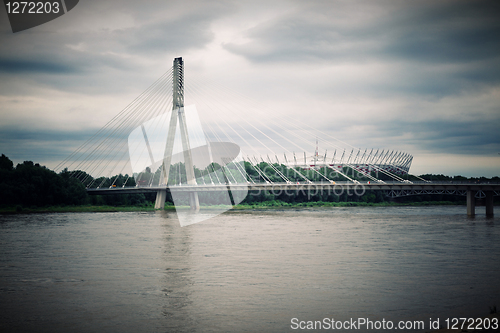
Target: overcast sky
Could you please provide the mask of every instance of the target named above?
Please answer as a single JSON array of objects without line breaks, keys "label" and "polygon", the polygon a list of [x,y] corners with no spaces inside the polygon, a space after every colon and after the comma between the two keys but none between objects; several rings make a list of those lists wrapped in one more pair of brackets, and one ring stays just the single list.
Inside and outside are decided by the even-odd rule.
[{"label": "overcast sky", "polygon": [[[182,56],[186,63],[186,87],[191,81],[206,82],[211,79],[270,108],[275,120],[283,117],[314,127],[359,148],[394,149],[414,155],[411,174],[437,173],[471,176],[500,176],[500,1],[291,1],[169,1],[140,1],[82,0],[73,10],[55,20],[22,32],[12,33],[4,7],[0,11],[0,152],[10,157],[15,163],[31,160],[53,168],[171,67],[173,58]],[[243,111],[238,116],[252,118]]]}]

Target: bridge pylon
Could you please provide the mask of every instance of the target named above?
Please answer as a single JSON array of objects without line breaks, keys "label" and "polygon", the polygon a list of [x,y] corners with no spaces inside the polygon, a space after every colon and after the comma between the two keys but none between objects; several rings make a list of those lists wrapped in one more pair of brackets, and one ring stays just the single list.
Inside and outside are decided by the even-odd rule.
[{"label": "bridge pylon", "polygon": [[[196,185],[193,161],[186,120],[184,109],[184,63],[181,57],[173,59],[173,104],[169,126],[163,161],[161,167],[161,178],[166,186],[168,184],[169,174],[177,126],[178,121],[179,125],[187,180],[187,185]],[[157,191],[155,209],[163,209],[165,204],[166,196],[166,189]],[[189,203],[192,210],[197,212],[200,208],[197,191],[189,192]]]}]

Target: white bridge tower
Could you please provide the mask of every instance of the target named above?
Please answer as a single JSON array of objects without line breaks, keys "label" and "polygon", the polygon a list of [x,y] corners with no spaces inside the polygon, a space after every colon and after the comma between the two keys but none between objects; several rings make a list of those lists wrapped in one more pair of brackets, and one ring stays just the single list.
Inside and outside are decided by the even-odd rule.
[{"label": "white bridge tower", "polygon": [[[161,177],[166,186],[168,182],[177,125],[177,122],[179,122],[180,133],[181,137],[184,160],[188,185],[196,185],[193,161],[186,120],[184,109],[184,63],[181,57],[174,59],[173,66],[173,104],[164,156],[161,168]],[[155,205],[155,209],[163,209],[165,204],[166,196],[166,189],[158,190]],[[194,191],[189,193],[189,203],[192,211],[199,211],[200,206],[197,192]]]}]

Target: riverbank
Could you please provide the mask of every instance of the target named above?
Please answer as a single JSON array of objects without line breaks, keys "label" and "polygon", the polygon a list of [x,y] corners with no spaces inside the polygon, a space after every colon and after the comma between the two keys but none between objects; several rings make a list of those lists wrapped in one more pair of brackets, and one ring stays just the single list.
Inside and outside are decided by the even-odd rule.
[{"label": "riverbank", "polygon": [[[0,214],[15,214],[38,213],[56,213],[79,212],[122,212],[145,211],[154,211],[154,206],[93,206],[89,205],[81,206],[60,206],[38,207],[23,207],[19,206],[13,207],[6,207],[0,208]],[[173,210],[176,208],[173,206],[169,206],[164,208],[167,210]]]},{"label": "riverbank", "polygon": [[[383,207],[406,206],[414,206],[457,205],[456,203],[445,201],[429,201],[405,203],[389,202],[374,203],[360,202],[316,202],[288,203],[274,200],[250,204],[240,204],[234,207],[224,206],[219,205],[213,206],[202,206],[202,209],[215,209],[226,208],[236,210],[263,209],[269,210],[280,209],[291,209],[317,207]],[[0,207],[0,214],[15,214],[38,213],[56,213],[79,212],[124,212],[151,211],[155,210],[153,205],[143,206],[94,206],[90,205],[74,206],[60,206],[38,207],[25,207],[18,205],[14,207]],[[166,205],[164,210],[171,211],[175,211],[175,206],[171,205]],[[178,208],[189,208],[182,206]]]},{"label": "riverbank", "polygon": [[232,209],[272,209],[277,208],[281,209],[286,208],[294,208],[317,207],[372,207],[415,206],[444,205],[457,205],[457,203],[446,201],[428,201],[404,203],[390,202],[382,202],[378,203],[368,202],[324,202],[320,201],[314,202],[290,203],[275,200],[271,201],[260,202],[252,204],[240,204]]}]

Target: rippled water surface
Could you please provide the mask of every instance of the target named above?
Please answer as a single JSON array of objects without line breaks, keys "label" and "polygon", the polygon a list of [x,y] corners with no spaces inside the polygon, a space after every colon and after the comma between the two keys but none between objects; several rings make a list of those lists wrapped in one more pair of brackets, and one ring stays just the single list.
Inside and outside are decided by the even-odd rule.
[{"label": "rippled water surface", "polygon": [[490,305],[500,307],[500,218],[488,219],[484,217],[484,207],[477,207],[478,216],[472,220],[465,216],[465,207],[445,207],[334,208],[304,210],[228,212],[204,222],[181,228],[174,213],[155,212],[141,213],[67,213],[0,216],[0,328],[12,331],[61,332],[291,332],[291,319],[308,320],[367,318],[374,320],[423,320],[428,324],[429,318],[488,315]]}]

